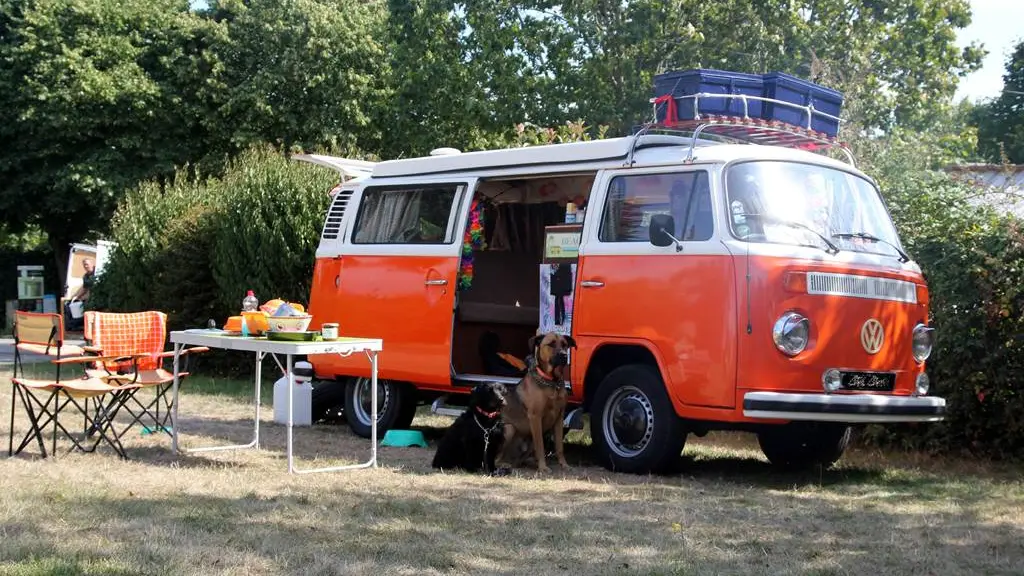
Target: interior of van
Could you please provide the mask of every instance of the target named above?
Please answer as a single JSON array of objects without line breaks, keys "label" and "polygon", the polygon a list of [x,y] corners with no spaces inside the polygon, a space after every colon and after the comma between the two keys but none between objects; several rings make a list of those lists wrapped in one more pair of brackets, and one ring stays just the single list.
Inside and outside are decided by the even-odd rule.
[{"label": "interior of van", "polygon": [[458,380],[469,382],[484,380],[517,382],[521,373],[520,367],[503,360],[501,353],[523,360],[529,355],[528,340],[537,332],[541,317],[541,269],[544,259],[545,227],[565,224],[567,202],[587,206],[595,175],[589,173],[510,179],[492,179],[480,183],[474,198],[482,205],[484,248],[473,252],[473,278],[471,286],[458,294],[453,329],[452,370]]}]

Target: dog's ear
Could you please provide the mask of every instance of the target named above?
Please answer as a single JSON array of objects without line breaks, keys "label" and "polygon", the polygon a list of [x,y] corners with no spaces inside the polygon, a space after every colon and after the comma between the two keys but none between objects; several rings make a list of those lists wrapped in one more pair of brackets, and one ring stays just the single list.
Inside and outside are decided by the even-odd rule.
[{"label": "dog's ear", "polygon": [[531,353],[535,353],[538,346],[539,346],[540,342],[543,338],[543,335],[537,334],[539,335],[532,336],[528,341],[528,348]]},{"label": "dog's ear", "polygon": [[577,348],[577,344],[575,340],[570,336],[566,335],[567,336],[564,336],[566,344],[571,348]]}]

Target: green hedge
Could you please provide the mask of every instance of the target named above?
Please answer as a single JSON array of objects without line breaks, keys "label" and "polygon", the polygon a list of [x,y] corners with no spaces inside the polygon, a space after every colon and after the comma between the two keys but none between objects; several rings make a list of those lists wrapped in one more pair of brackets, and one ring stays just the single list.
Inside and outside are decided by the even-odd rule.
[{"label": "green hedge", "polygon": [[[271,149],[250,150],[229,164],[222,177],[205,179],[190,178],[187,166],[167,185],[148,183],[129,193],[121,203],[112,222],[111,239],[118,244],[95,287],[89,306],[93,309],[116,311],[162,310],[168,313],[169,330],[204,326],[212,318],[220,327],[229,315],[238,314],[246,289],[253,289],[262,302],[278,296],[307,303],[319,232],[329,201],[328,191],[337,179],[331,170],[287,159]],[[247,373],[252,359],[224,353],[206,355],[206,366],[232,373]]]},{"label": "green hedge", "polygon": [[947,399],[948,416],[944,422],[913,425],[869,426],[861,438],[871,443],[935,452],[967,452],[994,458],[1024,458],[1024,402],[1021,379],[1024,374],[1024,237],[1019,219],[997,210],[991,203],[974,201],[983,199],[988,192],[962,184],[941,171],[928,169],[949,161],[936,153],[942,147],[922,136],[895,137],[861,151],[867,171],[878,179],[907,251],[918,262],[929,286],[931,321],[937,332],[937,343],[927,363],[933,393]]}]

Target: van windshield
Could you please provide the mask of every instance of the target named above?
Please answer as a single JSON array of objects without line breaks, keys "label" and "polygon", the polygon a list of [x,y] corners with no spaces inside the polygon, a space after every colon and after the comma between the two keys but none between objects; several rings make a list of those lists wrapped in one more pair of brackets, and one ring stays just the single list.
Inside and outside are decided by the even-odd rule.
[{"label": "van windshield", "polygon": [[869,252],[901,257],[898,235],[877,191],[869,181],[844,171],[815,165],[778,161],[754,161],[737,164],[729,168],[726,180],[730,227],[736,237],[745,241],[805,245],[828,249],[827,239],[841,250]]}]

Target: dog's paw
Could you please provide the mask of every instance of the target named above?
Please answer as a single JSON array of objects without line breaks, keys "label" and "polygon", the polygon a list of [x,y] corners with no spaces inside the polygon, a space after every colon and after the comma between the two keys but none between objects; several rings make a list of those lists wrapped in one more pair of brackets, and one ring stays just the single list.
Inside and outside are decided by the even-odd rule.
[{"label": "dog's paw", "polygon": [[540,464],[537,468],[537,472],[543,474],[547,474],[551,472],[551,470],[549,466],[545,464]]},{"label": "dog's paw", "polygon": [[490,475],[496,477],[502,477],[511,475],[512,471],[511,467],[499,467],[494,470]]},{"label": "dog's paw", "polygon": [[568,471],[572,470],[572,466],[570,466],[567,462],[563,461],[559,462],[559,464],[562,471]]}]

